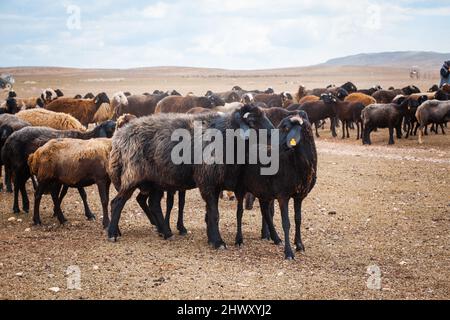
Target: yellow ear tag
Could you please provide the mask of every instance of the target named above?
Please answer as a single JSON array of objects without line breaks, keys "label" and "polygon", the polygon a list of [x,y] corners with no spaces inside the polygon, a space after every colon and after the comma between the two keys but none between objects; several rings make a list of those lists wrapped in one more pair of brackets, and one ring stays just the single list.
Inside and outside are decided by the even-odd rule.
[{"label": "yellow ear tag", "polygon": [[297,143],[295,139],[294,138],[290,141],[290,145],[293,147],[297,146]]}]

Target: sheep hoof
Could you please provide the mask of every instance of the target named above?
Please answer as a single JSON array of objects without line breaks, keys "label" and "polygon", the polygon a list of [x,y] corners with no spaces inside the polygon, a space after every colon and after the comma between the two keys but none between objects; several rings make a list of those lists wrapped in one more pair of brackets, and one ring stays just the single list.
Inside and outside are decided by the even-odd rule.
[{"label": "sheep hoof", "polygon": [[294,254],[288,255],[290,254],[286,255],[285,259],[288,261],[294,261],[295,259],[293,255]]},{"label": "sheep hoof", "polygon": [[283,245],[283,241],[282,240],[278,238],[278,239],[273,240],[274,245],[278,246],[282,246]]},{"label": "sheep hoof", "polygon": [[92,216],[88,216],[87,219],[89,221],[96,221],[96,216],[94,215],[90,215]]},{"label": "sheep hoof", "polygon": [[226,250],[226,244],[222,241],[216,241],[218,242],[213,243],[215,242],[209,242],[210,246],[217,250]]},{"label": "sheep hoof", "polygon": [[166,237],[165,235],[164,239],[167,241],[174,241],[175,239],[176,238],[172,235]]},{"label": "sheep hoof", "polygon": [[109,237],[108,240],[109,242],[114,243],[118,242],[118,238],[116,237]]},{"label": "sheep hoof", "polygon": [[186,236],[188,233],[187,229],[183,227],[182,228],[178,228],[179,234],[181,236]]},{"label": "sheep hoof", "polygon": [[296,247],[296,251],[299,252],[305,252],[305,246],[304,248],[303,244],[298,245]]}]

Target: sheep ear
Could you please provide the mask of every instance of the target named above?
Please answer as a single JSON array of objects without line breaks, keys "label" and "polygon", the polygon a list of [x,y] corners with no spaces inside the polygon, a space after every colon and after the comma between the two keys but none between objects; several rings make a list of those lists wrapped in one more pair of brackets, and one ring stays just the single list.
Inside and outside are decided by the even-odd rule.
[{"label": "sheep ear", "polygon": [[304,124],[304,119],[300,116],[294,116],[290,119],[291,123],[302,125]]},{"label": "sheep ear", "polygon": [[248,140],[250,136],[250,128],[248,124],[243,120],[248,118],[250,115],[250,113],[248,112],[241,117],[240,113],[238,111],[235,116],[236,120],[239,124],[240,129],[239,130],[240,137],[244,140]]},{"label": "sheep ear", "polygon": [[301,126],[297,125],[292,127],[287,136],[287,144],[288,148],[294,148],[300,143],[301,139]]}]

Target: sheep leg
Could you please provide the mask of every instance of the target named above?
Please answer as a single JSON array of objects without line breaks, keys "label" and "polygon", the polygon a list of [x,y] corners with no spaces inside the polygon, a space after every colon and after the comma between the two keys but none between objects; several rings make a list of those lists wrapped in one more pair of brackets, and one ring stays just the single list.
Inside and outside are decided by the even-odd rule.
[{"label": "sheep leg", "polygon": [[25,213],[29,213],[29,201],[26,189],[26,180],[22,180],[20,186],[20,191],[22,196],[22,200],[23,210]]},{"label": "sheep leg", "polygon": [[13,207],[13,211],[15,214],[19,214],[20,213],[19,204],[18,200],[20,187],[19,188],[20,181],[19,176],[16,176],[14,179],[14,194]]},{"label": "sheep leg", "polygon": [[341,120],[342,126],[342,139],[345,139],[345,134],[346,122],[343,120]]},{"label": "sheep leg", "polygon": [[150,204],[147,204],[147,200],[149,200],[149,197],[146,195],[140,192],[136,199],[138,203],[146,215],[150,222],[153,226],[156,226],[156,222],[153,214],[150,209]]},{"label": "sheep leg", "polygon": [[348,139],[350,138],[350,134],[349,129],[352,125],[353,128],[351,129],[354,130],[354,127],[352,122],[350,122],[346,121],[347,139],[348,137]]},{"label": "sheep leg", "polygon": [[244,207],[243,205],[244,201],[244,196],[245,195],[236,193],[237,203],[237,231],[236,235],[235,244],[237,247],[241,247],[243,244],[242,226],[242,222]]},{"label": "sheep leg", "polygon": [[103,228],[106,229],[108,228],[110,220],[109,218],[108,209],[109,196],[110,182],[99,182],[97,185],[98,190],[100,197],[102,206],[103,216],[102,223],[103,221]]},{"label": "sheep leg", "polygon": [[404,129],[402,130],[406,131],[406,135],[405,138],[408,139],[410,135],[411,122],[408,122],[407,125],[405,121]]},{"label": "sheep leg", "polygon": [[37,181],[36,180],[35,176],[32,175],[31,178],[34,190],[36,190],[38,185]]},{"label": "sheep leg", "polygon": [[297,198],[294,198],[295,221],[295,236],[296,250],[297,252],[301,251],[304,252],[305,248],[302,241],[301,233],[302,215],[301,217],[302,205],[302,201],[300,197],[295,197]]},{"label": "sheep leg", "polygon": [[84,189],[85,188],[78,188],[79,193],[84,205],[85,213],[86,218],[90,221],[92,221],[96,219],[95,215],[92,213],[89,207],[87,200],[87,195]]},{"label": "sheep leg", "polygon": [[316,133],[316,137],[319,138],[320,138],[319,131],[318,132],[319,128],[319,123],[317,122],[313,125],[315,125]]},{"label": "sheep leg", "polygon": [[178,216],[177,227],[177,231],[178,229],[180,235],[187,235],[187,230],[184,225],[184,211],[186,199],[186,191],[179,191],[178,193],[179,201]]},{"label": "sheep leg", "polygon": [[219,229],[219,214],[218,205],[219,191],[213,192],[206,192],[208,193],[203,192],[202,195],[206,202],[207,214],[207,228],[208,242],[216,249],[226,249],[226,243],[222,240]]},{"label": "sheep leg", "polygon": [[357,139],[355,140],[359,140],[361,136],[362,139],[362,131],[361,124],[360,122],[356,122],[357,126]]},{"label": "sheep leg", "polygon": [[117,195],[111,202],[111,219],[110,224],[108,230],[108,237],[109,241],[116,242],[121,233],[118,226],[120,219],[122,211],[126,203],[132,196],[135,188],[123,191],[120,191]]},{"label": "sheep leg", "polygon": [[252,193],[247,193],[245,197],[245,210],[249,211],[252,210],[253,210],[255,199],[255,198]]},{"label": "sheep leg", "polygon": [[364,145],[371,145],[370,134],[372,130],[372,128],[368,126],[367,125],[364,129],[364,133],[363,142]]},{"label": "sheep leg", "polygon": [[170,222],[171,212],[173,208],[174,204],[174,200],[175,192],[167,192],[166,209],[166,213],[165,217],[164,222],[167,226],[170,233],[172,233],[170,226]]},{"label": "sheep leg", "polygon": [[[261,239],[270,241],[272,239],[269,226],[266,222],[264,214],[262,214],[262,224]],[[270,217],[273,224],[274,210],[275,212],[274,205],[274,201],[271,201],[269,205],[269,209]]]},{"label": "sheep leg", "polygon": [[262,239],[265,239],[270,240],[270,238],[275,242],[273,243],[277,245],[278,245],[282,243],[282,241],[279,237],[274,226],[273,221],[273,214],[272,216],[273,211],[271,209],[272,205],[274,205],[274,201],[268,202],[270,201],[264,201],[260,199],[259,203],[260,201],[261,212],[263,216],[264,221],[263,226],[263,231],[264,233],[264,228],[267,228],[270,235],[270,237],[269,236],[268,236]]},{"label": "sheep leg", "polygon": [[164,218],[161,206],[161,201],[164,195],[164,192],[159,190],[153,190],[150,194],[151,211],[154,215],[158,228],[158,230],[161,230],[161,234],[164,238],[166,240],[172,238],[173,234],[170,230],[169,226],[166,222]]},{"label": "sheep leg", "polygon": [[337,125],[336,120],[335,118],[331,118],[331,129],[333,138],[336,138],[337,136],[336,129]]},{"label": "sheep leg", "polygon": [[417,122],[414,132],[414,136],[418,135],[417,134],[417,132],[420,126],[419,122]]},{"label": "sheep leg", "polygon": [[52,188],[51,194],[54,205],[54,211],[61,225],[64,225],[66,222],[67,224],[67,220],[64,216],[61,209],[61,205],[59,196],[61,189],[61,185],[57,185]]},{"label": "sheep leg", "polygon": [[[61,204],[63,200],[67,194],[69,187],[66,185],[65,184],[62,188],[62,189],[59,196],[59,201]],[[54,217],[56,217],[56,211],[54,214]]]},{"label": "sheep leg", "polygon": [[443,135],[446,135],[446,133],[444,128],[444,124],[440,124],[440,125],[442,132]]},{"label": "sheep leg", "polygon": [[423,144],[423,143],[424,127],[421,125],[420,124],[419,131],[419,135],[418,140],[419,138],[419,144]]},{"label": "sheep leg", "polygon": [[282,220],[282,224],[284,232],[285,240],[285,258],[288,260],[293,260],[295,257],[291,247],[289,233],[290,235],[290,227],[291,227],[289,219],[289,210],[288,201],[285,199],[279,199],[280,209],[281,207]]},{"label": "sheep leg", "polygon": [[394,143],[394,129],[393,127],[389,127],[389,145],[393,145]]},{"label": "sheep leg", "polygon": [[398,139],[402,139],[403,135],[402,133],[401,124],[399,125],[395,128],[396,130],[396,134]]},{"label": "sheep leg", "polygon": [[39,225],[43,225],[42,224],[40,217],[39,208],[40,210],[40,204],[42,197],[43,194],[45,190],[46,185],[44,183],[40,183],[36,191],[35,192],[34,213],[33,218],[33,222],[35,226]]},{"label": "sheep leg", "polygon": [[7,193],[11,193],[13,192],[11,180],[11,175],[10,170],[8,170],[5,166],[5,175],[4,182],[5,180],[6,191]]}]

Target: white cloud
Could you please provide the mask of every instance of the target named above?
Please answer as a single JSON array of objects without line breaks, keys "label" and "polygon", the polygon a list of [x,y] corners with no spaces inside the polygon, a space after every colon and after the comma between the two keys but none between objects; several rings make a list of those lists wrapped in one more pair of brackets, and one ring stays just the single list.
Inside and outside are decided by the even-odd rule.
[{"label": "white cloud", "polygon": [[162,2],[159,2],[154,5],[149,6],[143,9],[143,15],[148,18],[162,19],[163,18],[167,15],[171,7],[167,4]]},{"label": "white cloud", "polygon": [[0,35],[9,45],[0,47],[1,65],[18,63],[29,64],[112,67],[128,67],[162,65],[187,65],[232,68],[265,68],[314,64],[338,56],[362,52],[417,49],[444,51],[450,51],[450,44],[424,37],[418,43],[417,34],[432,29],[427,22],[438,19],[450,10],[445,4],[439,7],[416,9],[416,0],[349,0],[345,1],[331,0],[326,1],[306,0],[280,0],[275,3],[268,0],[212,0],[157,2],[150,4],[129,4],[123,0],[101,0],[94,3],[80,1],[82,25],[82,30],[70,30],[66,28],[65,7],[49,7],[56,12],[47,16],[40,11],[26,18],[26,25],[21,13],[5,10],[0,6],[2,25]]}]

